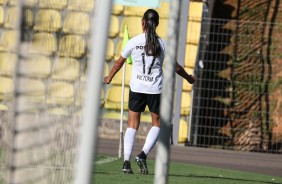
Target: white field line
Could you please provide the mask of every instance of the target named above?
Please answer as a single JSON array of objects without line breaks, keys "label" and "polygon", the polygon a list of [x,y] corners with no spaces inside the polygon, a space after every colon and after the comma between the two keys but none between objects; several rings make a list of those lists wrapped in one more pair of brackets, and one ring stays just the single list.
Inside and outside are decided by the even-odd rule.
[{"label": "white field line", "polygon": [[118,160],[118,158],[110,157],[105,158],[107,159],[103,159],[95,162],[95,164],[100,165],[98,164],[103,164],[115,161],[116,160]]}]

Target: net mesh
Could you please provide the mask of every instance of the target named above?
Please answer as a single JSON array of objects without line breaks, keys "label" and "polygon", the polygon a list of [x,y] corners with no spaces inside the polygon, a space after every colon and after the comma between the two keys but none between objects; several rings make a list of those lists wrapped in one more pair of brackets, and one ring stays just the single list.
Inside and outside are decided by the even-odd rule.
[{"label": "net mesh", "polygon": [[[82,117],[81,113],[84,101],[86,64],[88,57],[88,46],[90,38],[90,23],[93,15],[94,1],[85,1],[85,5],[79,1],[26,1],[20,8],[19,1],[9,1],[1,6],[5,11],[5,20],[1,43],[5,51],[0,55],[9,61],[14,58],[15,63],[9,74],[5,73],[0,77],[1,85],[5,84],[1,93],[1,113],[0,140],[1,147],[0,151],[1,171],[0,183],[66,183],[73,183],[74,165],[77,149],[77,140]],[[17,14],[22,7],[23,19],[18,19]],[[21,28],[17,29],[16,25],[22,23]]]},{"label": "net mesh", "polygon": [[[73,183],[73,167],[75,161],[81,116],[85,95],[87,65],[91,39],[90,31],[92,27],[94,0],[26,0],[22,6],[15,0],[0,0],[0,160],[0,183],[66,183]],[[185,70],[196,75],[197,81],[193,87],[185,82],[182,90],[181,115],[179,143],[186,143],[189,136],[187,130],[191,129],[192,144],[205,147],[281,153],[282,132],[281,123],[281,68],[279,64],[281,57],[279,41],[282,27],[278,22],[280,14],[274,1],[242,1],[237,18],[225,16],[226,19],[202,19],[203,4],[198,2],[190,3],[189,17],[186,44]],[[129,36],[133,37],[142,31],[140,22],[144,12],[148,8],[115,6],[112,11],[107,53],[105,60],[105,74],[109,74],[109,69],[120,55],[124,24],[129,25]],[[102,120],[99,137],[118,139],[119,131],[121,84],[121,75],[117,74],[111,85],[103,86],[101,100]],[[169,3],[163,2],[158,10],[160,14],[160,26],[157,30],[158,34],[165,39],[167,28]],[[138,137],[145,139],[151,124],[143,124]],[[152,120],[147,108],[141,119],[144,123]],[[129,71],[126,78],[125,91],[129,90]],[[127,108],[123,120],[127,120]],[[17,15],[21,9],[22,19]],[[250,4],[256,8],[249,9]],[[188,124],[190,114],[193,116]]]}]

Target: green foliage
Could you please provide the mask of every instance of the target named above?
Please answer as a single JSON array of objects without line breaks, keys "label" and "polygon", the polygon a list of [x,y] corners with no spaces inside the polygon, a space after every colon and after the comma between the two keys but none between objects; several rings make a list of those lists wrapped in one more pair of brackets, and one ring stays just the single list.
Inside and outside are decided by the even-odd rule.
[{"label": "green foliage", "polygon": [[282,86],[282,77],[281,77],[276,80],[271,81],[268,87],[269,92],[275,91],[277,89],[282,89],[281,84]]},{"label": "green foliage", "polygon": [[[235,91],[241,90],[239,91],[252,92],[256,94],[261,94],[267,88],[268,93],[270,93],[278,89],[282,89],[281,87],[282,83],[282,78],[279,78],[275,80],[271,80],[270,82],[264,81],[259,82],[259,75],[249,75],[245,77],[244,77],[239,80],[239,79],[234,82],[235,87],[237,90]],[[236,98],[238,94],[236,92],[235,94],[235,98]]]},{"label": "green foliage", "polygon": [[0,163],[4,161],[5,158],[7,153],[4,152],[7,150],[5,150],[0,147]]},{"label": "green foliage", "polygon": [[[262,93],[261,92],[263,88],[264,90],[264,85],[265,85],[264,83],[247,81],[237,81],[233,82],[236,83],[233,85],[237,86],[234,88],[238,89],[236,91],[240,90],[240,91],[244,90],[242,91],[248,92],[252,92],[256,94]],[[237,97],[237,93],[235,93],[235,98]]]}]

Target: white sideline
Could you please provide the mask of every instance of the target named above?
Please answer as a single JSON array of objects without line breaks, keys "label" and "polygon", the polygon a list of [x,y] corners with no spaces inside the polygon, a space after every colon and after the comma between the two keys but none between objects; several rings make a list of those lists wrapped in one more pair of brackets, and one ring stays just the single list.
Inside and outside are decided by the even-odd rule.
[{"label": "white sideline", "polygon": [[115,161],[116,160],[118,160],[118,158],[110,157],[105,158],[107,159],[100,160],[94,163],[98,165],[100,164],[103,164]]}]

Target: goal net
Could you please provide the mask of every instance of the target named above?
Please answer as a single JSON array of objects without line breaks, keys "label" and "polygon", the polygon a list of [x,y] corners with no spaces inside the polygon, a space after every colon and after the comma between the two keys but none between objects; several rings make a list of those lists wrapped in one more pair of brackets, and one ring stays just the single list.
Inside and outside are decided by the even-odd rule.
[{"label": "goal net", "polygon": [[17,0],[0,1],[0,9],[3,13],[3,24],[0,23],[0,96],[0,183],[19,183],[23,184],[42,183],[72,183],[77,150],[77,140],[82,117],[82,110],[84,102],[86,64],[88,57],[88,46],[90,38],[91,21],[93,17],[94,0],[26,0],[22,6]]}]

